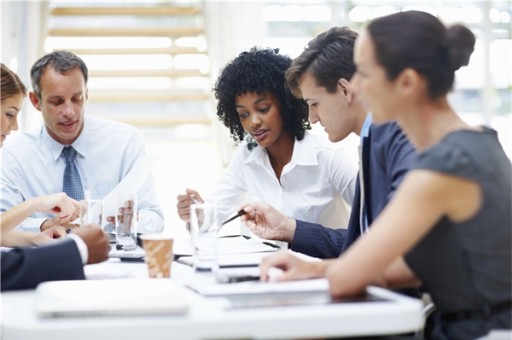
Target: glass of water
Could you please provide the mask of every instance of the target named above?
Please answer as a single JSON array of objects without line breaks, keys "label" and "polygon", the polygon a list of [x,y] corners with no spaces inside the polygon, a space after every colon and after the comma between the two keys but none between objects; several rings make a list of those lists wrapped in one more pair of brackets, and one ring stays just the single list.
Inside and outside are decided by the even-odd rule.
[{"label": "glass of water", "polygon": [[116,214],[115,218],[116,226],[116,249],[130,251],[137,249],[137,214],[138,216],[137,197],[135,194],[122,194],[117,196],[116,201]]},{"label": "glass of water", "polygon": [[102,228],[102,222],[103,204],[102,200],[96,199],[90,199],[88,200],[82,200],[78,203],[80,203],[80,223],[81,227],[85,227]]},{"label": "glass of water", "polygon": [[215,205],[205,204],[194,204],[190,206],[190,232],[192,241],[194,248],[194,268],[196,272],[209,271],[215,271],[217,268],[216,254],[217,238],[217,234],[220,224],[217,208]]}]

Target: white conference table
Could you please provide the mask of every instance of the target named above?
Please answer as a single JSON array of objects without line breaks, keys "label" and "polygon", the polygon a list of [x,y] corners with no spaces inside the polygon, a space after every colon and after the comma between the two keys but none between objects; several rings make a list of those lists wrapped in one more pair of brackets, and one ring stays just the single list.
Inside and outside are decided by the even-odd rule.
[{"label": "white conference table", "polygon": [[[349,302],[312,305],[246,308],[229,309],[225,298],[206,298],[186,288],[185,293],[190,303],[190,307],[187,315],[119,316],[46,318],[40,318],[36,315],[35,308],[36,295],[34,290],[1,293],[2,302],[1,339],[6,340],[56,340],[60,339],[87,340],[108,340],[121,339],[126,340],[205,339],[285,339],[339,337],[385,335],[413,332],[423,327],[422,303],[417,300],[405,297],[377,287],[368,287],[368,294],[384,300],[367,302]],[[146,267],[144,263],[129,263],[110,260],[105,263],[86,267],[86,273],[93,278],[107,272],[114,276],[127,276],[135,278],[147,277]],[[174,262],[172,269],[172,280],[179,283],[201,276],[194,273],[191,267]]]}]

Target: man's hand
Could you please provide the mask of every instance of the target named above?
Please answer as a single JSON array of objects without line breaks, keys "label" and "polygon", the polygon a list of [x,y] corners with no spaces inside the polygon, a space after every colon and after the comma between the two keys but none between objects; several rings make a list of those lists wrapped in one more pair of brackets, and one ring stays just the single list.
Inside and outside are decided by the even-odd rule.
[{"label": "man's hand", "polygon": [[190,222],[190,205],[197,203],[204,203],[204,201],[197,191],[187,188],[185,194],[181,194],[176,197],[178,201],[176,205],[179,217],[186,222]]},{"label": "man's hand", "polygon": [[34,234],[32,239],[32,243],[35,245],[40,245],[48,243],[60,238],[65,237],[67,236],[66,229],[62,227],[58,226],[54,226],[54,227],[49,228],[42,232]]},{"label": "man's hand", "polygon": [[72,232],[81,238],[87,246],[88,250],[88,257],[87,264],[99,263],[108,259],[108,255],[110,251],[110,248],[108,235],[98,228],[75,228]]},{"label": "man's hand", "polygon": [[250,230],[256,235],[261,238],[271,240],[279,240],[281,241],[292,242],[296,226],[296,221],[285,216],[268,204],[258,203],[252,203],[243,207],[246,212],[247,213],[240,218]]}]

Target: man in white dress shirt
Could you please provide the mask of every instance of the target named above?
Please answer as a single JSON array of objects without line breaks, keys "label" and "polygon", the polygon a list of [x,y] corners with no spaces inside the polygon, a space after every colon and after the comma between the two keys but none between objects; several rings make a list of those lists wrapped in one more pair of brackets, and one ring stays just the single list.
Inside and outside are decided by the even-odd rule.
[{"label": "man in white dress shirt", "polygon": [[[71,146],[76,152],[74,163],[79,176],[78,184],[84,192],[88,192],[90,199],[102,199],[128,174],[135,164],[145,160],[145,151],[143,137],[137,129],[129,125],[92,117],[85,117],[85,108],[88,92],[87,86],[88,70],[82,59],[67,51],[58,51],[47,54],[35,62],[31,70],[31,77],[33,92],[28,93],[30,100],[36,109],[43,114],[44,125],[36,131],[23,133],[6,143],[3,154],[0,206],[2,212],[32,197],[66,191],[63,183],[66,161],[62,152],[65,146]],[[138,231],[142,233],[161,232],[164,226],[162,209],[157,204],[152,176],[149,176],[138,191],[139,225]],[[57,220],[46,214],[38,213],[24,222],[21,226],[24,230],[35,231],[44,230],[58,224]]]}]

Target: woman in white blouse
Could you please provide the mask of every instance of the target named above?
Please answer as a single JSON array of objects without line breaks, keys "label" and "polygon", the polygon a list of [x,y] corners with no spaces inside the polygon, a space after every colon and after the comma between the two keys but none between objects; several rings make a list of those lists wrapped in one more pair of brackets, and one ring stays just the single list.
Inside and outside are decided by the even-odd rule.
[{"label": "woman in white blouse", "polygon": [[[308,108],[303,100],[295,98],[285,84],[285,73],[292,61],[289,57],[279,54],[277,49],[253,49],[242,53],[224,68],[214,87],[217,104],[218,119],[228,128],[235,142],[241,144],[214,192],[206,201],[218,205],[221,220],[226,218],[246,201],[259,201],[268,203],[288,216],[332,227],[344,227],[348,220],[348,207],[352,202],[357,172],[357,167],[347,152],[330,143],[325,137],[309,134]],[[188,222],[190,205],[195,202],[205,202],[196,190],[187,189],[185,194],[178,195],[177,211],[181,219]]]}]

